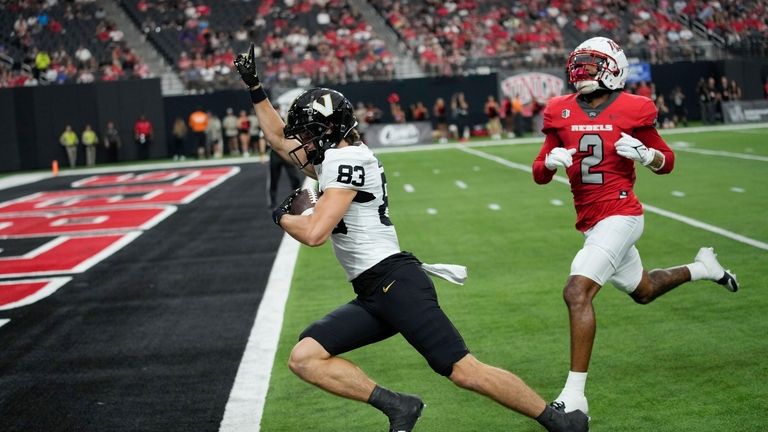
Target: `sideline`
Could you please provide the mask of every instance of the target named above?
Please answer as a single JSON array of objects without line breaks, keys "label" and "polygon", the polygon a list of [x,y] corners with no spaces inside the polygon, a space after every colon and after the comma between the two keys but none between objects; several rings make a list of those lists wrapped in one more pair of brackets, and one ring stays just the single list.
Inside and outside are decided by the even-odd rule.
[{"label": "sideline", "polygon": [[263,297],[259,305],[254,322],[225,410],[219,432],[259,432],[273,365],[282,328],[285,307],[299,249],[300,243],[286,233],[283,237],[272,268]]},{"label": "sideline", "polygon": [[[226,405],[219,432],[259,432],[276,353],[282,328],[285,308],[300,247],[300,243],[288,234],[284,233],[273,264],[264,294],[258,308],[252,329],[247,343]],[[316,181],[307,176],[302,187],[308,187]]]},{"label": "sideline", "polygon": [[717,156],[734,158],[747,160],[768,162],[768,156],[763,156],[744,153],[738,153],[723,151],[711,150],[687,147],[673,145],[672,147],[673,151],[678,152],[678,151],[713,156]]},{"label": "sideline", "polygon": [[[59,176],[73,176],[141,170],[184,168],[203,166],[222,165],[236,165],[248,163],[259,163],[258,158],[245,158],[230,157],[226,158],[200,161],[194,160],[181,162],[175,161],[152,163],[136,163],[136,164],[75,169],[63,169],[59,172]],[[417,151],[456,149],[491,146],[542,143],[544,137],[530,137],[495,140],[484,140],[465,143],[431,144],[423,144],[401,147],[381,147],[373,148],[374,153],[401,153]],[[768,123],[753,123],[749,124],[706,126],[658,130],[662,136],[692,133],[701,133],[721,131],[743,131],[754,129],[768,128]],[[0,190],[22,185],[53,177],[51,172],[34,172],[30,173],[18,174],[0,178]]]},{"label": "sideline", "polygon": [[[396,153],[418,151],[481,147],[506,145],[529,144],[542,144],[544,140],[544,136],[538,137],[516,138],[507,139],[473,141],[465,143],[427,144],[423,144],[400,147],[377,147],[373,148],[374,153]],[[671,129],[658,129],[661,136],[686,134],[691,133],[701,133],[725,131],[743,131],[753,129],[759,129],[768,128],[768,123],[755,123],[751,124],[726,125],[691,127],[687,127]]]},{"label": "sideline", "polygon": [[[759,249],[768,250],[768,243],[753,239],[724,229],[719,227],[702,222],[692,218],[662,209],[651,205],[643,204],[645,210],[683,223],[748,245]],[[531,173],[532,169],[529,165],[525,165],[514,162],[477,150],[469,148],[461,148],[462,151],[503,165],[508,167],[526,172]],[[553,180],[570,186],[569,181],[564,177],[559,175],[554,175]]]}]

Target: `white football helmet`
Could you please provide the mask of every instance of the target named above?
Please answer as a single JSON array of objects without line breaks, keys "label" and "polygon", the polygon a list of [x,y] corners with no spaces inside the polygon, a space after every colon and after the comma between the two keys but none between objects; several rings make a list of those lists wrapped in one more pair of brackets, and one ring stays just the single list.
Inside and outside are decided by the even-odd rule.
[{"label": "white football helmet", "polygon": [[627,79],[629,63],[621,47],[612,40],[604,37],[594,37],[583,42],[570,54],[567,65],[567,71],[569,79],[569,83],[573,83],[580,94],[589,94],[600,88],[614,90],[623,88]]}]

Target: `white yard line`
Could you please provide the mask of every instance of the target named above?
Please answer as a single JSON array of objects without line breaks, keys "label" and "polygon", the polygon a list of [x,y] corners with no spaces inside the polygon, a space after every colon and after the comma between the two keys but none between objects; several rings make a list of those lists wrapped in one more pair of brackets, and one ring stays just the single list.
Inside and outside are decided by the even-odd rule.
[{"label": "white yard line", "polygon": [[[644,209],[649,212],[658,214],[686,224],[754,247],[759,249],[768,250],[768,243],[753,239],[716,226],[699,221],[695,219],[672,212],[651,205],[643,204]],[[460,148],[463,151],[485,159],[493,161],[508,167],[530,173],[532,169],[530,166],[517,163],[475,149],[467,148]],[[569,184],[569,181],[563,177],[557,175],[552,179],[564,184]]]},{"label": "white yard line", "polygon": [[[254,322],[225,410],[219,432],[259,432],[271,374],[282,328],[285,307],[300,247],[300,243],[285,232],[272,267],[265,291],[258,308]],[[311,187],[317,182],[307,176],[303,184],[304,189]]]},{"label": "white yard line", "polygon": [[700,154],[706,155],[726,157],[742,159],[759,161],[768,162],[768,157],[745,153],[738,153],[723,151],[712,150],[695,148],[685,147],[673,147],[673,151],[678,152],[684,152]]},{"label": "white yard line", "polygon": [[228,400],[219,430],[221,432],[259,432],[270,379],[283,322],[284,310],[299,249],[299,243],[285,233],[275,259],[263,297],[259,305],[255,320]]}]

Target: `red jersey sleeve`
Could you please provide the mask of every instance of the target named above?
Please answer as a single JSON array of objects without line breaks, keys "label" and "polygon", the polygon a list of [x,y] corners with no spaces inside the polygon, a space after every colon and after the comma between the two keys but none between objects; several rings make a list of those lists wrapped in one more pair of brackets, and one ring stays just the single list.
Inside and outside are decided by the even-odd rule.
[{"label": "red jersey sleeve", "polygon": [[548,133],[538,155],[533,162],[532,171],[534,181],[538,184],[548,184],[552,179],[557,171],[550,171],[545,165],[545,161],[546,155],[556,147],[562,147],[563,144],[555,133]]},{"label": "red jersey sleeve", "polygon": [[551,132],[555,132],[555,126],[553,123],[554,119],[553,112],[556,108],[554,109],[556,98],[552,98],[546,105],[544,109],[542,117],[543,119],[542,132],[548,135]]},{"label": "red jersey sleeve", "polygon": [[634,137],[641,141],[646,147],[655,149],[659,151],[664,155],[665,159],[664,165],[657,171],[651,170],[657,174],[668,174],[674,169],[675,157],[674,153],[665,142],[654,127],[643,127],[635,130],[634,133]]},{"label": "red jersey sleeve", "polygon": [[642,102],[637,112],[638,117],[637,119],[637,128],[641,128],[650,127],[655,128],[658,115],[656,107],[652,100],[648,98],[638,98],[635,100],[641,100]]},{"label": "red jersey sleeve", "polygon": [[647,147],[655,149],[661,152],[665,158],[665,162],[661,169],[654,171],[657,174],[667,174],[674,168],[675,156],[673,152],[659,134],[655,127],[658,114],[655,104],[650,99],[644,98],[640,98],[643,102],[637,111],[638,115],[636,128],[633,130],[632,135],[643,143]]}]

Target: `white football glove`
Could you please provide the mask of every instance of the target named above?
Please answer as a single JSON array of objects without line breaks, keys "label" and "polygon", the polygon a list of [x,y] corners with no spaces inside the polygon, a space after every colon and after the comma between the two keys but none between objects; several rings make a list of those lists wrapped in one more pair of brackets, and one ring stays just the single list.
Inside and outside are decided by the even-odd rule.
[{"label": "white football glove", "polygon": [[646,147],[641,141],[623,132],[621,132],[622,137],[615,142],[615,150],[620,156],[640,162],[644,166],[649,165],[653,160],[655,156],[655,151]]},{"label": "white football glove", "polygon": [[568,168],[573,164],[572,155],[576,153],[576,148],[566,149],[562,147],[555,147],[550,153],[545,156],[545,166],[548,170],[553,171],[557,170],[558,167]]}]

